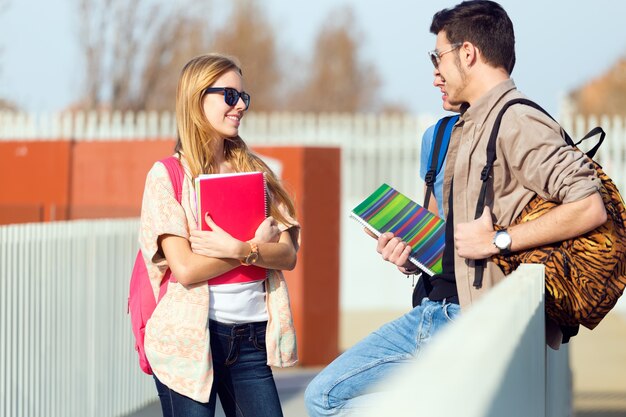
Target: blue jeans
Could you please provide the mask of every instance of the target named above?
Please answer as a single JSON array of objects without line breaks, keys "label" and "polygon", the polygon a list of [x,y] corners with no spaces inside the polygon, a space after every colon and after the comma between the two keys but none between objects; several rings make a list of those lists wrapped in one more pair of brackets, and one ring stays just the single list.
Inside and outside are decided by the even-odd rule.
[{"label": "blue jeans", "polygon": [[282,411],[271,368],[267,364],[267,357],[265,345],[266,322],[232,325],[220,323],[210,320],[209,325],[214,371],[214,380],[208,404],[197,402],[168,388],[154,376],[164,417],[214,417],[218,394],[226,417],[282,417]]},{"label": "blue jeans", "polygon": [[305,393],[305,403],[310,417],[329,416],[345,416],[356,410],[365,410],[374,404],[381,393],[371,393],[370,389],[404,363],[417,356],[422,346],[430,341],[431,337],[459,314],[461,308],[456,304],[431,301],[425,298],[421,304],[399,318],[384,325],[338,357],[315,377],[308,386]]}]

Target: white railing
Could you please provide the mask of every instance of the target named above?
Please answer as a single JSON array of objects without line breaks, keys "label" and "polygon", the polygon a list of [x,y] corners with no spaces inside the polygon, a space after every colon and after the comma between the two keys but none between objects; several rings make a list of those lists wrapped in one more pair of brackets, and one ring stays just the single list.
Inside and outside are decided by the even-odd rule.
[{"label": "white railing", "polygon": [[125,415],[145,405],[157,397],[151,378],[141,373],[135,352],[129,318],[126,313],[129,276],[137,249],[138,220],[118,220],[114,221],[83,221],[0,226],[0,415],[13,417],[32,416],[67,417],[97,416],[108,417]]},{"label": "white railing", "polygon": [[[340,147],[342,152],[342,192],[344,198],[359,198],[368,194],[383,182],[387,182],[412,197],[420,198],[422,190],[415,180],[418,175],[421,136],[427,127],[436,120],[436,116],[341,114],[273,113],[249,113],[242,124],[241,135],[251,146],[290,146],[295,145]],[[133,113],[109,112],[35,114],[0,112],[0,141],[15,140],[58,140],[97,141],[150,139],[154,140],[173,139],[176,135],[175,119],[172,113],[141,112]],[[601,125],[607,133],[607,139],[596,158],[622,190],[626,189],[626,120],[619,117],[564,117],[561,122],[573,138],[580,138],[592,127]]]},{"label": "white railing", "polygon": [[544,267],[540,265],[523,265],[460,317],[455,323],[442,331],[415,361],[378,387],[386,393],[375,409],[363,414],[370,416],[430,416],[443,415],[473,417],[569,417],[572,412],[571,385],[567,347],[557,352],[545,347],[544,300]]},{"label": "white railing", "polygon": [[415,183],[418,178],[421,138],[424,132],[436,119],[431,116],[394,115],[386,116],[351,114],[250,114],[242,125],[242,137],[252,146],[291,146],[295,145],[339,147],[341,151],[342,198],[361,198],[369,194],[384,182],[390,183],[410,196],[417,198],[422,192],[421,187]]},{"label": "white railing", "polygon": [[169,112],[158,113],[154,112],[94,112],[56,113],[28,113],[4,111],[0,111],[0,141],[21,139],[32,140],[51,140],[68,139],[84,141],[112,140],[169,139],[176,137],[175,117]]},{"label": "white railing", "polygon": [[[260,140],[264,143],[279,144],[315,144],[335,146],[344,142],[348,137],[360,140],[364,138],[379,138],[390,139],[407,134],[413,139],[417,125],[429,125],[434,120],[434,116],[354,114],[342,113],[256,113],[252,112],[247,114],[241,128],[241,135],[248,141]],[[170,139],[176,137],[176,129],[174,113],[166,112],[143,111],[137,112],[119,112],[31,113],[0,111],[0,141],[21,139],[34,140],[47,140],[70,139],[82,141],[154,139]]]}]

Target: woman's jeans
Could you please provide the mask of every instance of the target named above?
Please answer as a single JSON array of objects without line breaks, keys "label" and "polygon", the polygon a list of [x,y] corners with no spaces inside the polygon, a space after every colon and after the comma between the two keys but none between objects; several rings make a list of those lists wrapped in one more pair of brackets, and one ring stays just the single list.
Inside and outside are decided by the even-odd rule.
[{"label": "woman's jeans", "polygon": [[234,325],[220,323],[212,320],[209,323],[211,348],[214,370],[214,380],[208,404],[197,402],[168,388],[154,376],[164,417],[211,417],[215,416],[216,396],[218,395],[226,416],[231,417],[282,417],[282,411],[271,368],[267,364],[267,357],[265,345],[266,322],[250,323]]},{"label": "woman's jeans", "polygon": [[431,301],[425,298],[422,303],[403,316],[383,326],[342,354],[316,376],[306,389],[305,400],[308,413],[311,417],[328,416],[344,416],[356,411],[363,411],[374,405],[380,397],[381,393],[373,393],[369,390],[389,375],[401,365],[417,356],[422,346],[430,341],[431,337],[460,313],[458,304]]}]

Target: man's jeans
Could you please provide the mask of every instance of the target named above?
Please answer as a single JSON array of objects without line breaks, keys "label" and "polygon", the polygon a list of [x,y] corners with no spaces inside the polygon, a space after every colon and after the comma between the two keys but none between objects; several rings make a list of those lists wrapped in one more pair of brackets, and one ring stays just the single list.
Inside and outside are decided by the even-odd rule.
[{"label": "man's jeans", "polygon": [[328,416],[344,416],[359,410],[364,410],[372,406],[381,394],[368,391],[404,363],[417,355],[424,344],[428,343],[431,337],[459,314],[461,308],[456,304],[431,301],[425,298],[422,303],[403,316],[385,325],[342,354],[316,376],[306,389],[305,400],[308,413],[311,417]]},{"label": "man's jeans", "polygon": [[279,417],[283,415],[271,368],[267,364],[265,340],[267,322],[250,323],[234,325],[220,323],[211,320],[209,324],[214,371],[214,380],[209,402],[205,403],[197,402],[170,389],[155,378],[164,417],[211,417],[215,415],[216,395],[218,395],[226,416],[231,417],[251,416],[260,417]]}]

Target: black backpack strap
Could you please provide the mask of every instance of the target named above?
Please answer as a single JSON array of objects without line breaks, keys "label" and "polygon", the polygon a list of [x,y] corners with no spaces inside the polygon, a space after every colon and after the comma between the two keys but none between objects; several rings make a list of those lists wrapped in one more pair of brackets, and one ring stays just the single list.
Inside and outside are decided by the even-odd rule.
[{"label": "black backpack strap", "polygon": [[[506,102],[498,114],[494,123],[489,139],[487,147],[487,161],[481,173],[481,179],[482,183],[476,208],[475,215],[475,219],[479,218],[482,214],[485,206],[486,193],[487,189],[487,182],[491,173],[496,157],[496,142],[503,115],[510,106],[516,104],[523,104],[534,108],[556,121],[546,110],[531,100],[522,98],[517,98]],[[565,130],[561,129],[562,136],[567,145],[574,146],[579,144],[583,141],[599,134],[600,138],[597,144],[585,154],[592,159],[604,140],[605,136],[605,132],[599,126],[593,129],[578,142],[574,143],[570,136]],[[475,263],[475,277],[473,285],[477,289],[482,287],[485,260],[477,260]]]},{"label": "black backpack strap", "polygon": [[438,121],[435,127],[433,147],[431,152],[428,170],[425,177],[426,188],[423,207],[428,209],[429,202],[434,189],[434,184],[441,169],[439,162],[441,159],[441,155],[446,155],[449,146],[449,142],[451,134],[451,129],[446,129],[450,123],[454,124],[458,119],[458,115],[444,117]]},{"label": "black backpack strap", "polygon": [[[534,102],[530,100],[522,98],[517,98],[506,102],[499,112],[494,123],[489,139],[487,147],[487,158],[486,163],[481,173],[481,179],[482,183],[475,212],[475,219],[478,219],[482,214],[485,207],[485,203],[488,179],[489,179],[494,163],[497,157],[496,152],[496,143],[503,115],[511,105],[522,104],[535,108],[553,119],[551,115],[540,106]],[[483,275],[485,264],[485,260],[475,260],[475,276],[473,286],[478,289],[482,287]],[[574,146],[573,141],[565,131],[562,131],[564,138],[568,145]]]},{"label": "black backpack strap", "polygon": [[596,127],[590,131],[581,139],[574,144],[577,146],[584,141],[599,134],[600,136],[598,143],[585,154],[590,158],[593,159],[596,153],[603,142],[605,138],[606,134],[601,127]]}]

